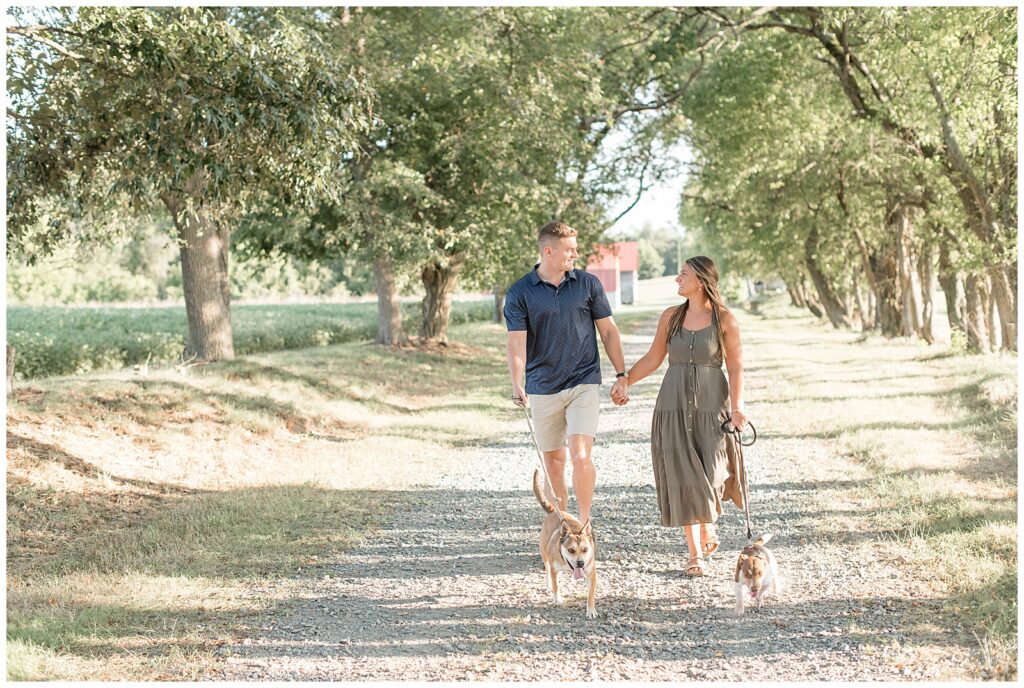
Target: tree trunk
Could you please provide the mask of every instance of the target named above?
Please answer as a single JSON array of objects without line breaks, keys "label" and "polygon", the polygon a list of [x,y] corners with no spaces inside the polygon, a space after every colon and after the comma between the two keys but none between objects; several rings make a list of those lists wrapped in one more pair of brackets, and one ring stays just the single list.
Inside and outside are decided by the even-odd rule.
[{"label": "tree trunk", "polygon": [[893,209],[893,225],[896,231],[895,243],[901,317],[900,334],[906,337],[914,337],[920,333],[922,319],[920,314],[921,290],[915,267],[913,252],[913,227],[908,207],[899,202]]},{"label": "tree trunk", "polygon": [[180,198],[165,194],[163,199],[174,220],[179,236],[183,288],[188,325],[184,358],[203,362],[234,359],[230,305],[230,287],[228,267],[229,231],[224,224],[215,221],[207,207],[198,203],[189,214],[184,203]]},{"label": "tree trunk", "polygon": [[880,332],[886,338],[898,337],[901,333],[902,315],[899,287],[898,247],[899,230],[896,210],[891,210],[886,221],[886,230],[882,244],[876,256],[875,274],[876,282],[877,311],[876,318]]},{"label": "tree trunk", "polygon": [[875,331],[878,327],[877,316],[877,299],[875,289],[867,289],[867,311],[870,315],[871,323],[871,329]]},{"label": "tree trunk", "polygon": [[6,347],[6,390],[7,394],[13,393],[14,389],[13,381],[14,381],[15,360],[16,348],[8,344]]},{"label": "tree trunk", "polygon": [[495,285],[493,289],[494,299],[494,322],[501,325],[505,325],[505,320],[503,311],[505,303],[506,289],[503,285]]},{"label": "tree trunk", "polygon": [[432,260],[423,267],[421,275],[425,291],[422,306],[423,319],[420,335],[424,343],[431,342],[447,345],[447,334],[451,310],[452,295],[462,266],[460,261],[452,260],[447,267],[436,260]]},{"label": "tree trunk", "polygon": [[806,305],[798,290],[798,287],[795,287],[795,281],[791,280],[786,280],[786,284],[787,290],[790,296],[792,305],[798,308],[802,308]]},{"label": "tree trunk", "polygon": [[943,242],[939,248],[938,281],[943,292],[947,308],[947,315],[951,331],[956,330],[966,333],[965,317],[964,315],[965,307],[964,292],[961,275],[953,267],[949,253],[949,247]]},{"label": "tree trunk", "polygon": [[999,338],[998,319],[995,315],[995,299],[992,298],[992,281],[987,275],[981,278],[984,279],[985,288],[982,292],[982,307],[985,312],[985,326],[988,330],[988,342],[991,346],[993,351],[999,351]]},{"label": "tree trunk", "polygon": [[836,292],[837,299],[851,326],[853,322],[853,313],[855,305],[852,299],[852,295],[848,292]]},{"label": "tree trunk", "polygon": [[804,303],[808,310],[817,318],[824,318],[825,314],[823,309],[816,299],[807,284],[806,277],[802,275],[798,284],[799,292]]},{"label": "tree trunk", "polygon": [[984,300],[985,278],[976,274],[968,274],[965,285],[965,299],[966,303],[964,323],[966,330],[969,351],[977,353],[989,353],[991,349],[991,343],[987,329],[984,305]]},{"label": "tree trunk", "polygon": [[931,344],[935,341],[933,325],[934,305],[933,295],[935,291],[934,248],[929,246],[921,251],[918,262],[918,271],[921,281],[922,309],[922,319],[920,331],[920,335],[927,343]]},{"label": "tree trunk", "polygon": [[[1014,237],[1000,221],[996,208],[1003,205],[998,198],[994,199],[986,175],[980,178],[960,147],[953,120],[935,77],[929,73],[929,83],[933,97],[938,107],[942,131],[945,170],[957,193],[970,227],[981,241],[996,249],[996,253],[1016,263],[1010,250],[1016,247]],[[1015,264],[1007,267],[991,266],[989,271],[992,282],[991,295],[995,300],[999,315],[1001,348],[1008,351],[1016,351],[1017,293],[1014,283],[1017,270]],[[993,341],[997,332],[989,330]]]},{"label": "tree trunk", "polygon": [[875,269],[872,252],[869,248],[863,236],[863,233],[854,227],[852,230],[858,245],[859,253],[864,270],[867,286],[869,291],[877,293]]},{"label": "tree trunk", "polygon": [[992,295],[998,309],[1001,332],[1001,348],[1005,351],[1017,351],[1017,325],[1015,291],[1011,282],[1009,268],[992,268],[990,272],[993,289]]},{"label": "tree trunk", "polygon": [[830,321],[835,328],[849,328],[850,324],[848,312],[843,304],[837,296],[827,278],[818,266],[817,256],[819,237],[818,231],[815,226],[810,232],[805,243],[805,263],[809,274],[815,286],[820,301]]},{"label": "tree trunk", "polygon": [[871,329],[871,319],[867,308],[863,299],[859,282],[856,271],[854,271],[852,288],[853,296],[855,303],[856,315],[860,322],[862,332],[867,331]]},{"label": "tree trunk", "polygon": [[384,255],[375,257],[374,264],[375,291],[377,296],[378,314],[378,329],[375,343],[380,345],[393,346],[407,343],[408,339],[404,331],[402,314],[395,281],[393,266],[390,257]]}]

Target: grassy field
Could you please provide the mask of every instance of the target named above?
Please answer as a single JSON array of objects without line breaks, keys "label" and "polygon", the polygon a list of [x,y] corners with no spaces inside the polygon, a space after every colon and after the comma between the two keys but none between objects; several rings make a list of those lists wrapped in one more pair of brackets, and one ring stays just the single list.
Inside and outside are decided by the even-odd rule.
[{"label": "grassy field", "polygon": [[409,488],[430,471],[447,471],[456,460],[453,448],[490,442],[487,419],[504,407],[503,354],[495,348],[501,328],[487,322],[455,326],[456,341],[445,354],[409,349],[392,352],[358,342],[246,358],[189,371],[159,370],[146,377],[125,372],[44,380],[20,386],[8,405],[7,520],[8,679],[195,679],[211,664],[213,651],[228,638],[245,636],[252,616],[302,595],[301,584],[288,578],[361,542],[400,500],[415,499]]},{"label": "grassy field", "polygon": [[[13,679],[196,679],[210,666],[215,649],[229,638],[246,637],[254,616],[303,594],[296,572],[314,573],[318,564],[363,541],[400,501],[414,500],[417,480],[457,465],[461,449],[493,442],[490,419],[510,415],[502,327],[481,321],[454,327],[448,352],[386,351],[360,342],[264,354],[181,372],[170,367],[144,376],[125,371],[36,381],[19,387],[8,406],[8,678]],[[1016,357],[949,356],[946,348],[883,340],[830,329],[802,313],[772,302],[761,316],[740,314],[745,336],[758,343],[747,350],[748,409],[760,428],[781,437],[823,441],[871,469],[872,480],[850,487],[849,500],[859,506],[845,519],[821,523],[821,537],[848,539],[851,546],[880,549],[928,581],[980,650],[980,675],[1004,678],[1016,676]],[[647,306],[624,307],[615,318],[627,332],[648,321],[667,300],[650,299]]]},{"label": "grassy field", "polygon": [[[149,362],[154,365],[180,362],[187,325],[184,307],[118,308],[17,306],[7,308],[7,342],[17,349],[16,370],[19,378],[26,379],[77,374],[114,369]],[[325,304],[234,305],[231,310],[235,352],[240,355],[327,345],[373,338],[377,327],[377,307],[375,303]],[[492,302],[488,300],[454,301],[451,320],[452,324],[489,319],[492,315]],[[419,323],[420,304],[402,303],[407,325],[414,333]]]}]

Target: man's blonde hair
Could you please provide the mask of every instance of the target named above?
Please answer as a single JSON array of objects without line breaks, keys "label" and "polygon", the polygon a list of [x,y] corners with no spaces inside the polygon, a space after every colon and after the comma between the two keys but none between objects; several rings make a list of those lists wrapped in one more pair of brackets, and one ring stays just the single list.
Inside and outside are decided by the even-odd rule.
[{"label": "man's blonde hair", "polygon": [[546,245],[562,238],[578,236],[577,230],[565,223],[558,221],[551,221],[546,224],[539,230],[538,237],[538,244],[541,249]]}]

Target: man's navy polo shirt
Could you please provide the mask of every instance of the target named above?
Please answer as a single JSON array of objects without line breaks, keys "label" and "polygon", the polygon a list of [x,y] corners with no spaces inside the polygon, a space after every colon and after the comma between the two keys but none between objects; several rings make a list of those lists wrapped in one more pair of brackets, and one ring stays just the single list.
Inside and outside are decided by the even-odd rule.
[{"label": "man's navy polo shirt", "polygon": [[593,274],[575,269],[568,271],[557,288],[541,279],[537,271],[538,263],[533,271],[514,283],[507,292],[504,312],[508,331],[527,331],[525,390],[527,394],[553,394],[583,384],[601,384],[600,364],[594,321],[611,316],[612,311],[601,283]]}]

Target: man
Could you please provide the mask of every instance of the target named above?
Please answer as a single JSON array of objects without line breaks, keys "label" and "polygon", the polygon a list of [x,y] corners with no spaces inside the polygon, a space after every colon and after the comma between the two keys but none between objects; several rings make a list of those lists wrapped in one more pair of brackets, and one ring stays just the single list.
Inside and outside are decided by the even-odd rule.
[{"label": "man", "polygon": [[619,377],[625,376],[625,364],[619,332],[612,318],[612,312],[600,281],[592,274],[573,268],[577,257],[577,230],[562,222],[550,222],[540,229],[538,239],[541,258],[533,270],[508,289],[504,311],[508,332],[507,353],[512,382],[512,400],[518,405],[531,407],[537,439],[559,508],[565,510],[569,504],[565,478],[565,447],[567,443],[573,467],[572,481],[581,522],[589,524],[596,474],[592,453],[599,413],[600,361],[595,334],[595,324],[607,354]]}]

